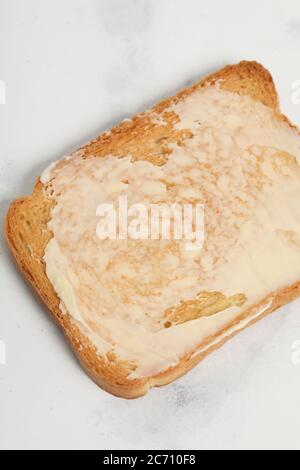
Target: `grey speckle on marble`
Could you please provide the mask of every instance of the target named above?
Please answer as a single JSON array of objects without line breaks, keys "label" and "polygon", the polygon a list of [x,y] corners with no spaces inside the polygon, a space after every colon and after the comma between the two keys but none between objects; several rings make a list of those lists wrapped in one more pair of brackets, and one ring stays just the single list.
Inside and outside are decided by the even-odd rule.
[{"label": "grey speckle on marble", "polygon": [[300,20],[296,21],[290,21],[286,23],[288,33],[295,36],[300,36]]}]

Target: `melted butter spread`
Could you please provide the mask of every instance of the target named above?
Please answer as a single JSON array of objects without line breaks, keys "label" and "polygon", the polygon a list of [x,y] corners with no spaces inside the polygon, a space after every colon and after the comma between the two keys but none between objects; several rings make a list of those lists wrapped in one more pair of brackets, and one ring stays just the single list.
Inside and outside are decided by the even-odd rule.
[{"label": "melted butter spread", "polygon": [[[49,226],[54,235],[46,248],[44,257],[47,275],[61,301],[61,310],[69,314],[95,346],[102,357],[112,353],[121,360],[134,362],[135,366],[129,377],[135,378],[156,374],[175,364],[185,355],[230,324],[247,308],[261,302],[273,292],[297,281],[300,277],[300,145],[300,135],[286,123],[281,121],[274,111],[248,97],[224,91],[214,84],[196,93],[168,109],[178,116],[177,129],[191,130],[192,136],[183,143],[169,145],[171,152],[165,166],[156,166],[146,161],[132,161],[130,155],[118,159],[111,155],[100,158],[83,158],[79,152],[47,169],[41,179],[45,186],[45,192],[57,201]],[[119,195],[127,195],[128,204],[141,203],[147,205],[155,203],[199,203],[205,206],[205,242],[201,251],[186,251],[184,240],[98,240],[96,233],[97,222],[96,211],[99,204],[108,202],[117,206]],[[187,316],[187,321],[180,321],[165,328],[166,313],[194,300],[205,293],[214,293],[228,298],[242,296],[246,302],[237,303],[209,316]]]}]

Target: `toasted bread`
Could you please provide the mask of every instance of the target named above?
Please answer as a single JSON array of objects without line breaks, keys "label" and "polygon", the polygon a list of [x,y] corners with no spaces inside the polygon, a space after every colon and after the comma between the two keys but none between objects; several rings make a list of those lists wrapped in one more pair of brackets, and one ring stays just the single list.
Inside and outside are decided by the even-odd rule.
[{"label": "toasted bread", "polygon": [[[248,252],[244,245],[230,265],[231,277],[241,279],[237,286],[246,289],[232,290],[228,278],[228,270],[222,275],[228,284],[228,292],[223,292],[223,279],[216,281],[215,288],[199,288],[197,295],[167,298],[164,310],[159,313],[159,328],[175,332],[167,354],[164,350],[163,330],[159,340],[151,317],[151,347],[141,347],[143,367],[139,367],[140,356],[135,357],[137,349],[133,343],[130,353],[118,353],[118,338],[122,338],[117,332],[110,349],[102,351],[95,336],[104,337],[111,334],[110,326],[109,299],[103,303],[106,313],[99,311],[96,328],[92,329],[93,318],[88,318],[86,326],[71,312],[56,281],[59,272],[50,272],[51,257],[47,249],[54,237],[59,223],[53,222],[55,208],[65,185],[71,195],[76,165],[82,170],[80,162],[89,162],[89,171],[101,170],[102,161],[114,158],[119,162],[127,159],[131,171],[132,162],[148,162],[151,167],[164,169],[174,150],[184,152],[198,132],[184,123],[187,102],[195,101],[197,114],[197,97],[201,95],[199,103],[203,103],[202,91],[215,90],[230,103],[236,99],[237,110],[243,105],[246,113],[250,106],[266,120],[270,114],[275,135],[267,136],[266,144],[252,140],[253,149],[246,164],[250,174],[240,180],[245,185],[244,192],[253,194],[252,200],[242,197],[242,202],[233,201],[238,213],[244,206],[248,218],[255,213],[264,187],[273,188],[280,202],[280,187],[292,184],[294,197],[300,197],[300,180],[298,164],[294,157],[300,156],[300,132],[280,113],[277,93],[271,75],[262,66],[254,62],[242,62],[237,65],[227,67],[205,78],[193,86],[158,104],[152,109],[120,124],[84,146],[37,181],[32,196],[19,199],[12,204],[7,214],[5,231],[9,247],[22,273],[45,303],[55,321],[62,330],[85,371],[100,387],[119,397],[136,398],[146,394],[151,387],[166,385],[183,375],[239,331],[294,299],[300,295],[300,270],[292,264],[290,269],[283,263],[282,268],[278,267],[279,259],[275,259],[274,274],[265,279],[265,272],[257,258],[258,271],[263,287],[250,289],[248,302],[247,282],[256,286],[256,278],[247,279],[248,274],[244,270],[248,255],[252,257],[252,231]],[[237,198],[238,186],[229,187],[236,178],[230,173],[229,184],[218,178],[225,169],[211,164],[206,157],[201,164],[201,171],[208,175],[204,182],[199,175],[199,186],[205,186],[199,201],[208,205],[212,213],[216,208],[215,201],[224,197],[224,207],[234,191]],[[294,219],[281,228],[280,224],[274,228],[280,239],[274,239],[274,246],[284,247],[289,243],[288,256],[290,261],[299,250],[298,227],[294,228]],[[207,331],[207,335],[198,334],[205,320],[217,319]],[[154,349],[157,337],[159,359],[152,357],[146,360],[147,352]],[[115,286],[111,288],[111,295],[121,299],[118,276]],[[135,330],[136,325],[130,318],[132,312],[129,307],[126,328]],[[227,233],[233,237],[240,233],[248,219],[235,229]],[[90,292],[88,299],[93,299],[92,283],[89,279],[83,292]],[[207,232],[208,243],[222,237],[215,232]],[[212,261],[206,257],[205,272],[213,273]],[[199,111],[199,119],[209,126],[204,110]],[[208,109],[214,106],[215,96],[207,96]],[[64,172],[71,173],[70,181],[59,176]],[[170,267],[164,270],[155,260],[163,275],[172,271]],[[132,284],[124,291],[129,298],[133,290]],[[267,221],[258,233],[265,234],[268,229]],[[124,324],[115,322],[111,328],[122,329]],[[143,316],[138,316],[139,327],[143,328]],[[130,336],[130,341],[138,341],[138,334]],[[213,223],[213,216],[209,216],[208,231]],[[227,245],[235,254],[231,238]],[[235,162],[227,162],[228,173]],[[209,175],[218,179],[208,184]],[[234,120],[229,125],[236,129],[238,125]],[[280,145],[284,135],[288,145]],[[230,206],[229,218],[236,211]],[[277,124],[282,127],[277,138]],[[227,145],[221,142],[216,151]],[[264,262],[273,265],[269,256]],[[105,327],[101,331],[101,314]],[[224,310],[229,312],[227,317],[222,317]],[[249,233],[242,240],[248,243]],[[106,246],[99,241],[99,250]],[[134,251],[134,242],[127,248]],[[244,148],[242,142],[235,148]],[[209,254],[213,253],[214,248],[209,247]],[[243,120],[244,110],[238,117]],[[194,284],[187,293],[193,292]],[[222,109],[227,109],[226,100]],[[134,284],[138,282],[134,273]],[[260,213],[255,220],[261,220]],[[69,256],[70,250],[63,254]],[[211,199],[210,191],[215,195]]]}]

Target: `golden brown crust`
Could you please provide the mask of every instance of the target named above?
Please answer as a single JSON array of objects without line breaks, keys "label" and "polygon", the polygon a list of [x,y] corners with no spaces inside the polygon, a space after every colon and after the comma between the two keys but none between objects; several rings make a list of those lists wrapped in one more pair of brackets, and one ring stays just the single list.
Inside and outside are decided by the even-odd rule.
[{"label": "golden brown crust", "polygon": [[[257,318],[248,323],[252,324],[300,295],[300,282],[287,287],[263,300],[260,304],[252,307],[239,316],[235,321],[187,355],[178,364],[155,376],[132,380],[128,379],[128,365],[118,362],[114,357],[106,358],[99,357],[91,343],[80,331],[69,315],[63,315],[59,307],[59,300],[46,274],[43,259],[45,248],[52,235],[47,226],[53,202],[45,197],[42,184],[38,180],[32,196],[16,200],[10,207],[6,218],[5,231],[7,242],[19,268],[24,276],[45,303],[55,321],[63,331],[80,363],[87,373],[100,387],[113,394],[125,398],[134,398],[144,395],[151,387],[165,385],[182,376],[211,352],[219,347],[238,332],[228,333],[240,321],[249,317],[272,300],[272,305]],[[167,144],[186,137],[183,131],[175,131],[173,126],[175,115],[165,112],[172,103],[176,103],[206,84],[221,80],[221,87],[229,91],[250,96],[277,111],[280,118],[286,120],[288,119],[280,115],[277,93],[271,75],[260,65],[255,62],[241,62],[240,64],[228,67],[205,78],[195,85],[156,105],[151,111],[164,116],[166,126],[159,126],[152,122],[149,113],[143,113],[121,124],[81,148],[85,157],[94,156],[100,157],[109,153],[119,156],[131,154],[134,159],[145,158],[158,164],[163,164],[168,155]]]}]

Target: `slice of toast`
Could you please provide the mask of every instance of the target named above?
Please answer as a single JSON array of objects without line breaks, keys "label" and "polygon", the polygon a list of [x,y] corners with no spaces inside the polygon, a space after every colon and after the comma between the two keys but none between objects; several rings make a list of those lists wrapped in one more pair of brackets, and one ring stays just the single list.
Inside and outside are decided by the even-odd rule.
[{"label": "slice of toast", "polygon": [[[152,387],[165,385],[180,377],[239,331],[300,295],[300,213],[297,203],[300,193],[300,132],[280,113],[278,99],[272,77],[262,66],[254,62],[241,62],[210,75],[195,85],[160,103],[150,110],[122,123],[81,148],[71,156],[48,169],[37,182],[32,196],[19,199],[12,204],[7,214],[5,231],[9,247],[21,271],[45,303],[57,324],[61,327],[79,361],[88,374],[100,387],[120,397],[133,398],[144,395]],[[201,252],[194,255],[182,254],[182,241],[168,241],[100,240],[96,238],[96,206],[105,201],[104,194],[118,195],[124,190],[133,199],[134,194],[139,196],[136,202],[163,202],[202,203],[205,211],[205,241]]]}]

